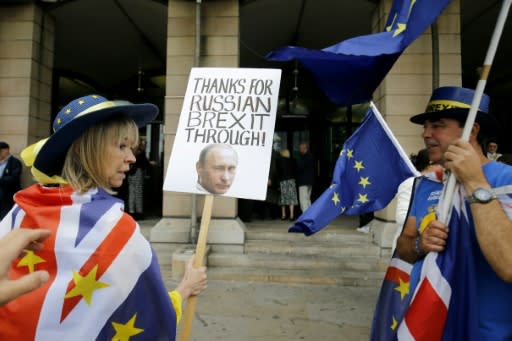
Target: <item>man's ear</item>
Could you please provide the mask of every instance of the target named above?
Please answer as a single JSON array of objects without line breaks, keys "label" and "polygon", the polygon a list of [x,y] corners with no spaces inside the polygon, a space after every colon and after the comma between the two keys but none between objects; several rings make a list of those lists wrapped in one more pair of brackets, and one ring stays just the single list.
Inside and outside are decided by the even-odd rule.
[{"label": "man's ear", "polygon": [[479,123],[475,122],[473,125],[473,126],[470,133],[470,139],[473,139],[473,137],[476,142],[478,135],[478,134],[480,131],[481,127]]}]

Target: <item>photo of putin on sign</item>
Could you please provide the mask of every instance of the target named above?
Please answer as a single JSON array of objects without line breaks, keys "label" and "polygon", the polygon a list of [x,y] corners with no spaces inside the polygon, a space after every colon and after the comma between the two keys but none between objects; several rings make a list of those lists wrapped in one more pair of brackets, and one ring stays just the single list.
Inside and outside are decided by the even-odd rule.
[{"label": "photo of putin on sign", "polygon": [[235,178],[238,164],[238,155],[231,145],[227,144],[209,144],[200,151],[199,159],[196,164],[196,169],[198,177],[197,188],[201,191],[221,195],[226,193],[230,188]]}]

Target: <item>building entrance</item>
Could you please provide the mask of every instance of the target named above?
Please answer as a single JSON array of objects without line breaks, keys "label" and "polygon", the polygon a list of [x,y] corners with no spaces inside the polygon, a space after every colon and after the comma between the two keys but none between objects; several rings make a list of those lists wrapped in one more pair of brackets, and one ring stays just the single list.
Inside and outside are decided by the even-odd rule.
[{"label": "building entrance", "polygon": [[[315,163],[315,180],[311,197],[312,201],[319,197],[331,183],[333,171],[340,152],[346,139],[355,131],[362,121],[369,104],[357,105],[357,106],[338,108],[325,114],[320,113],[316,114],[312,113],[308,115],[278,115],[276,122],[274,138],[274,150],[278,152],[283,149],[289,149],[292,158],[296,161],[300,159],[299,146],[300,142],[307,142],[314,157]],[[266,215],[259,209],[264,206],[261,202],[239,199],[239,216],[244,220],[260,219]],[[296,212],[300,213],[300,209],[297,205]]]}]

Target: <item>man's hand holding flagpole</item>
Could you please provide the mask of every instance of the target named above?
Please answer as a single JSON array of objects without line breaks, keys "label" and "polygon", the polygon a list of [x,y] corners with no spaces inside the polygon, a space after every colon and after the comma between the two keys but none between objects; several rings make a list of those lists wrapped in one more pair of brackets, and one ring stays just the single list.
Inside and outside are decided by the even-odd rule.
[{"label": "man's hand holding flagpole", "polygon": [[[470,133],[475,121],[476,116],[488,77],[504,27],[508,14],[512,0],[505,0],[502,5],[486,56],[484,62],[484,63],[472,102],[470,110],[464,126],[462,137],[465,141],[469,140]],[[439,209],[439,220],[447,225],[453,204],[453,199],[456,183],[456,179],[454,174],[450,172],[446,185],[444,186]]]}]

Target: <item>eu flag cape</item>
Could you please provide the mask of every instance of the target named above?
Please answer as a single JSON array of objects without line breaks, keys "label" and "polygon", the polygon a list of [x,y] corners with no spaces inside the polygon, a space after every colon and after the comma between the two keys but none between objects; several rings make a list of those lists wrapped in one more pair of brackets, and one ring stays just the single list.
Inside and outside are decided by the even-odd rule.
[{"label": "eu flag cape", "polygon": [[176,328],[176,315],[161,276],[157,260],[148,242],[141,233],[138,224],[128,215],[123,212],[123,203],[102,190],[92,190],[84,194],[78,194],[69,187],[45,187],[37,184],[15,194],[16,204],[0,224],[0,236],[18,228],[44,228],[52,231],[50,238],[45,241],[40,251],[27,253],[12,263],[9,275],[13,279],[35,270],[48,270],[51,279],[42,287],[22,296],[0,308],[0,339],[24,341],[35,340],[126,340],[132,337],[147,340],[175,340]]},{"label": "eu flag cape", "polygon": [[308,70],[309,70],[320,87],[333,103],[344,106],[352,104],[366,102],[370,100],[375,90],[404,50],[408,46],[431,25],[449,3],[451,0],[395,0],[393,4],[387,19],[384,32],[352,38],[320,50],[315,50],[292,46],[284,47],[269,53],[266,58],[273,61],[288,61],[296,59]]},{"label": "eu flag cape", "polygon": [[394,198],[400,182],[418,173],[372,102],[362,123],[358,128],[346,141],[336,163],[331,186],[300,216],[288,232],[303,232],[306,236],[317,232],[340,215],[357,215],[382,209]]}]

